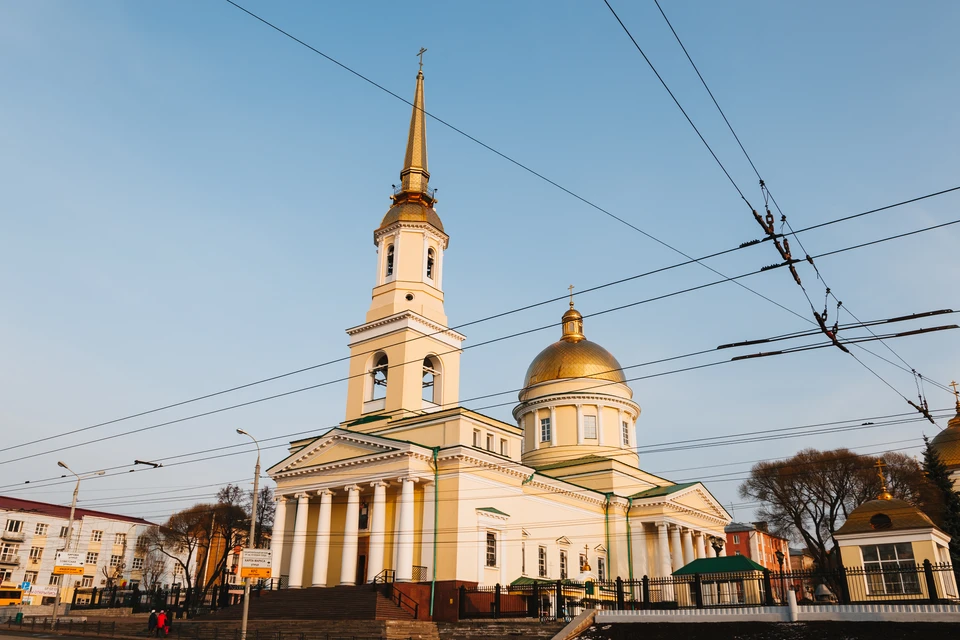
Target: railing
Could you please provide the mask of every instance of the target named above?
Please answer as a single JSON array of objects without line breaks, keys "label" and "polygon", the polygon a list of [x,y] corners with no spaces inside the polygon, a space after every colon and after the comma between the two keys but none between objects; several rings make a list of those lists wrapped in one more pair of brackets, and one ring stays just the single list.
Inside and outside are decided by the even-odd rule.
[{"label": "railing", "polygon": [[382,584],[391,583],[395,581],[395,570],[389,569],[385,569],[375,576],[373,582],[376,584]]},{"label": "railing", "polygon": [[397,588],[393,582],[389,582],[384,584],[383,592],[393,603],[412,614],[413,619],[418,619],[419,607],[419,603],[409,596],[403,593]]},{"label": "railing", "polygon": [[1,539],[16,542],[23,542],[25,539],[25,531],[20,531],[16,532],[7,530],[3,530],[0,534]]},{"label": "railing", "polygon": [[753,572],[685,575],[599,582],[554,581],[538,580],[530,584],[467,588],[460,587],[458,609],[460,619],[520,617],[568,620],[587,609],[618,610],[743,607],[748,606],[786,606],[788,591],[794,591],[799,605],[868,603],[873,604],[959,602],[958,577],[951,565],[925,562],[921,565],[903,563],[878,569],[861,567],[828,571],[810,571],[775,573],[766,570]]},{"label": "railing", "polygon": [[59,619],[55,625],[51,618],[34,618],[27,619],[21,618],[19,622],[12,618],[7,619],[4,626],[8,629],[15,629],[22,632],[55,631],[67,634],[98,635],[115,635],[117,628],[116,621],[106,622],[100,621],[94,622],[85,620]]},{"label": "railing", "polygon": [[427,567],[417,565],[413,565],[412,576],[412,582],[425,582],[430,581],[430,576]]}]

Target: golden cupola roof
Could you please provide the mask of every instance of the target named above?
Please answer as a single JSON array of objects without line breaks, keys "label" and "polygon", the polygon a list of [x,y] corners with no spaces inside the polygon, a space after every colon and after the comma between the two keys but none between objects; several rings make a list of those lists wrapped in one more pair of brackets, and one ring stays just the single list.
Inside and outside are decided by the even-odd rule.
[{"label": "golden cupola roof", "polygon": [[376,233],[397,222],[418,222],[430,224],[444,234],[442,223],[435,209],[435,190],[429,189],[429,176],[427,157],[426,120],[424,104],[423,70],[418,73],[403,168],[400,174],[401,182],[391,197],[393,204],[384,217]]},{"label": "golden cupola roof", "polygon": [[560,340],[548,346],[537,355],[528,367],[524,381],[524,388],[548,381],[577,378],[591,378],[618,383],[625,383],[625,377],[620,364],[612,354],[597,343],[587,340],[583,332],[583,316],[574,308],[572,299],[569,310],[562,316],[562,335]]},{"label": "golden cupola roof", "polygon": [[958,396],[956,403],[957,415],[950,420],[946,429],[940,432],[931,442],[931,446],[937,453],[942,462],[950,469],[960,467],[960,396]]}]

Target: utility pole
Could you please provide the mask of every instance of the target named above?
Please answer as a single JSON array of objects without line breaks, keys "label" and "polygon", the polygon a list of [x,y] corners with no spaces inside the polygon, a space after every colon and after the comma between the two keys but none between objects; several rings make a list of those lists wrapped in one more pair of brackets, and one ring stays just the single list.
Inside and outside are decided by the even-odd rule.
[{"label": "utility pole", "polygon": [[[257,457],[254,476],[252,506],[251,507],[251,518],[248,543],[248,548],[252,548],[255,540],[255,530],[257,517],[258,497],[259,488],[258,483],[260,472],[260,450],[258,441],[252,435],[241,429],[236,429],[238,434],[247,436],[253,441],[257,448]],[[244,593],[240,636],[240,640],[247,640],[247,633],[250,595],[251,589],[251,579],[247,576],[244,580]],[[242,571],[242,559],[241,561],[241,573]]]}]

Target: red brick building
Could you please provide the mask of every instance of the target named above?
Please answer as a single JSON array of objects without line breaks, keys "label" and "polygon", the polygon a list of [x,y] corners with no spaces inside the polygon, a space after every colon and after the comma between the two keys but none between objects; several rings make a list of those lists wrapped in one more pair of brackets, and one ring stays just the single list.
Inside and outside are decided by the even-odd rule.
[{"label": "red brick building", "polygon": [[725,527],[726,539],[726,552],[727,556],[742,555],[773,571],[780,571],[780,564],[776,555],[778,549],[783,555],[783,571],[791,571],[791,565],[789,544],[787,539],[773,534],[769,532],[766,522],[744,523],[735,522]]}]

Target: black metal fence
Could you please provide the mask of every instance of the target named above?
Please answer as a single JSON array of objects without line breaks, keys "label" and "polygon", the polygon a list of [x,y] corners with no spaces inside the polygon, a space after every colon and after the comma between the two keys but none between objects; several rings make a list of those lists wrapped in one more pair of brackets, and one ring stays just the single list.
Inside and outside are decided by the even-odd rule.
[{"label": "black metal fence", "polygon": [[8,619],[2,627],[8,630],[15,630],[23,632],[34,632],[53,631],[75,635],[97,635],[114,636],[117,631],[117,621],[93,621],[66,619],[59,619],[55,625],[52,618],[32,618]]},{"label": "black metal fence", "polygon": [[787,605],[787,591],[794,591],[799,605],[867,603],[871,604],[960,602],[959,578],[950,564],[932,564],[926,560],[922,565],[906,563],[876,569],[860,567],[830,571],[804,571],[779,573],[766,571],[712,574],[699,574],[611,581],[579,582],[570,580],[538,581],[531,584],[468,588],[459,587],[459,619],[496,618],[530,618],[569,620],[587,609],[620,610],[741,607]]}]

